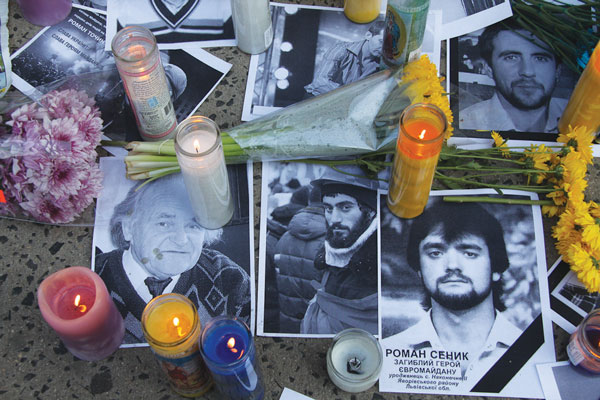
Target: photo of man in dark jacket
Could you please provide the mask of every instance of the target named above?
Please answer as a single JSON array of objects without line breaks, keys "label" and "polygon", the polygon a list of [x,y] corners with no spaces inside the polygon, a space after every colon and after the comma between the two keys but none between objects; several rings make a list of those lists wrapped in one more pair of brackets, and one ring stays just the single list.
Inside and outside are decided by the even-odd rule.
[{"label": "photo of man in dark jacket", "polygon": [[310,183],[319,190],[325,215],[327,231],[326,237],[315,258],[315,268],[323,272],[321,282],[316,285],[317,289],[315,297],[311,300],[301,325],[301,334],[333,334],[351,327],[359,327],[374,334],[378,334],[377,227],[377,199],[375,191],[349,183],[326,179],[319,179]]}]

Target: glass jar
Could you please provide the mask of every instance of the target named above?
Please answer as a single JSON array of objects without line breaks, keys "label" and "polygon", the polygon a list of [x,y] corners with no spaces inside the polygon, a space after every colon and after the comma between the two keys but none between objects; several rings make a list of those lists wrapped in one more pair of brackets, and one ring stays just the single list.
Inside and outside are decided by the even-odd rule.
[{"label": "glass jar", "polygon": [[567,352],[569,359],[573,365],[578,366],[592,373],[600,374],[600,309],[594,309],[587,316],[580,324],[571,336],[570,341],[567,347]]}]

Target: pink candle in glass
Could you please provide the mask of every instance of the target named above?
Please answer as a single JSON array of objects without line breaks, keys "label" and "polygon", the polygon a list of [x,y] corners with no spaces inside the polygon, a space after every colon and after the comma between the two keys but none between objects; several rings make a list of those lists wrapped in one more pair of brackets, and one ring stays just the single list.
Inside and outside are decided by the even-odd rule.
[{"label": "pink candle in glass", "polygon": [[65,19],[70,12],[72,7],[72,0],[16,0],[26,20],[32,24],[42,26],[46,26],[53,25]]},{"label": "pink candle in glass", "polygon": [[82,360],[93,361],[105,358],[114,352],[121,344],[124,334],[124,322],[111,298],[105,285],[101,278],[89,268],[76,266],[66,268],[51,275],[42,282],[38,289],[38,304],[44,319],[56,332],[71,353]]}]

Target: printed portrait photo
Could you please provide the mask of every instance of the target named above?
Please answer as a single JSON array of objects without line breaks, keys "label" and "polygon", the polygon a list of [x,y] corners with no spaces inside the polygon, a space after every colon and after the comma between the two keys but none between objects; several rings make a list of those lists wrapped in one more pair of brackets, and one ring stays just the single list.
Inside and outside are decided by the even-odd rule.
[{"label": "printed portrait photo", "polygon": [[[402,365],[435,365],[438,356],[451,355],[452,361],[435,380],[425,371],[414,378],[412,383],[428,386],[426,393],[438,393],[450,390],[452,394],[501,393],[517,373],[520,377],[530,373],[535,375],[534,354],[543,345],[545,336],[551,335],[550,323],[546,321],[546,333],[542,327],[542,293],[539,278],[540,271],[545,272],[544,252],[538,243],[542,232],[539,211],[528,205],[487,204],[474,202],[444,202],[443,196],[478,194],[482,192],[446,191],[439,194],[433,192],[423,213],[414,219],[401,219],[392,214],[386,204],[386,195],[380,196],[381,252],[381,307],[382,347],[395,355],[386,359],[382,376],[388,376],[393,371],[404,371]],[[525,395],[529,391],[511,382],[515,394]],[[504,194],[508,198],[531,198],[526,195]],[[401,388],[412,389],[409,380],[403,379]],[[544,349],[547,357],[554,357],[550,346]],[[520,351],[522,358],[514,358]]]},{"label": "printed portrait photo", "polygon": [[198,47],[231,46],[235,45],[235,37],[233,26],[230,1],[214,0],[108,0],[108,13],[109,19],[107,29],[108,44],[112,39],[117,31],[129,25],[136,25],[148,28],[154,35],[161,49],[171,49],[180,48],[190,45]]},{"label": "printed portrait photo", "polygon": [[263,183],[261,209],[261,223],[258,333],[268,336],[289,336],[330,337],[346,328],[358,327],[378,335],[378,301],[377,192],[363,185],[361,180],[315,164],[263,162]]},{"label": "printed portrait photo", "polygon": [[234,204],[234,213],[230,222],[222,228],[211,230],[198,225],[180,172],[170,175],[140,186],[142,181],[132,181],[125,178],[124,159],[115,157],[103,157],[100,162],[104,176],[104,189],[97,203],[93,240],[95,252],[92,269],[105,281],[110,295],[125,321],[124,346],[144,345],[145,341],[140,321],[144,307],[153,298],[164,293],[179,293],[189,298],[197,308],[201,324],[205,323],[212,317],[223,315],[240,318],[253,328],[251,312],[254,286],[253,255],[250,230],[252,218],[250,214],[247,165],[228,166],[230,188]]},{"label": "printed portrait photo", "polygon": [[[459,130],[456,135],[489,137],[489,131],[493,130],[500,132],[506,138],[555,141],[558,130],[558,123],[578,78],[549,47],[531,33],[522,29],[511,18],[478,31],[460,37],[451,41],[451,82],[457,89],[458,95],[452,97],[452,107]],[[488,131],[480,133],[475,131]]]}]

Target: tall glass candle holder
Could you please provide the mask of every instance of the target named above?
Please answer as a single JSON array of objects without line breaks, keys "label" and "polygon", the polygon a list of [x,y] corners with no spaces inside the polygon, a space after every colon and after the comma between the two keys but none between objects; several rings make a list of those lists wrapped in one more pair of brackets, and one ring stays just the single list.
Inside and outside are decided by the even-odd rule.
[{"label": "tall glass candle holder", "polygon": [[273,40],[273,31],[270,11],[269,0],[231,0],[231,6],[234,29],[238,48],[244,52],[250,54],[258,54],[264,52],[271,44]]},{"label": "tall glass candle holder", "polygon": [[344,13],[349,20],[358,23],[369,23],[376,19],[380,12],[381,4],[381,0],[344,0]]},{"label": "tall glass candle holder", "polygon": [[348,392],[355,393],[364,391],[372,387],[379,378],[383,361],[383,355],[381,347],[375,337],[368,332],[357,328],[350,328],[339,333],[335,336],[326,356],[328,374],[333,383],[341,389]]},{"label": "tall glass candle holder", "polygon": [[447,127],[447,120],[442,110],[431,104],[418,103],[410,106],[405,109],[400,118],[397,143],[389,186],[387,204],[390,210],[397,216],[403,218],[414,218],[422,213],[427,203]]},{"label": "tall glass candle holder", "polygon": [[125,330],[123,319],[115,306],[102,279],[89,268],[78,266],[63,269],[52,274],[42,281],[37,291],[38,303],[42,315],[45,320],[56,332],[66,347],[74,356],[87,361],[97,361],[107,357],[117,350],[122,342]]},{"label": "tall glass candle holder", "polygon": [[136,119],[137,127],[143,140],[154,141],[167,139],[173,137],[177,122],[166,77],[155,38],[149,30],[140,26],[129,26],[119,31],[113,39],[111,45],[117,67]]},{"label": "tall glass candle holder", "polygon": [[265,398],[264,387],[255,355],[255,348],[251,332],[246,324],[241,320],[224,316],[212,318],[205,326],[201,336],[201,349],[203,357],[212,374],[215,384],[226,400],[259,400]]},{"label": "tall glass candle holder", "polygon": [[568,133],[569,125],[573,128],[580,126],[584,126],[597,134],[600,133],[600,40],[596,46],[583,72],[578,81],[558,124],[559,132],[564,134]]},{"label": "tall glass candle holder", "polygon": [[397,67],[418,58],[420,54],[425,31],[430,0],[388,0],[386,14],[384,36],[381,59],[381,63],[382,67]]},{"label": "tall glass candle holder", "polygon": [[593,373],[600,374],[600,309],[594,309],[587,316],[580,324],[571,336],[567,349],[568,356],[572,364]]},{"label": "tall glass candle holder", "polygon": [[16,0],[19,6],[25,19],[32,24],[40,26],[47,26],[54,25],[62,21],[70,14],[72,7],[72,0]]},{"label": "tall glass candle holder", "polygon": [[173,390],[184,397],[197,397],[207,392],[212,386],[213,382],[199,351],[198,341],[201,331],[201,327],[197,311],[194,305],[188,298],[176,293],[171,293],[158,296],[151,300],[144,309],[141,322],[144,335],[154,354],[161,368],[165,373]]},{"label": "tall glass candle holder", "polygon": [[199,224],[208,229],[220,228],[230,220],[233,214],[234,208],[231,196],[227,171],[219,128],[211,119],[201,116],[193,116],[181,122],[177,128],[175,138],[175,148],[177,157],[191,204]]}]

